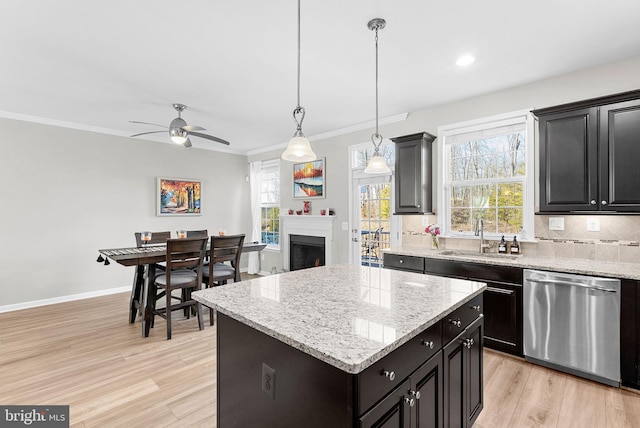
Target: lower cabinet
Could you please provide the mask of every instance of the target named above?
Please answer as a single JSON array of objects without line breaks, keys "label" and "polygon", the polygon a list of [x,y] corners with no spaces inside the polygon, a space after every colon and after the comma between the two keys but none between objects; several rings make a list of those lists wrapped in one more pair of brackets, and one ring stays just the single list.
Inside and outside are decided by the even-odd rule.
[{"label": "lower cabinet", "polygon": [[439,352],[419,368],[397,388],[373,408],[360,418],[360,427],[364,428],[375,427],[385,428],[398,427],[443,428],[443,388],[442,351]]},{"label": "lower cabinet", "polygon": [[484,322],[485,326],[484,337],[484,346],[519,356],[523,356],[522,303],[522,286],[518,284],[497,283],[487,282],[487,288],[484,294]]},{"label": "lower cabinet", "polygon": [[483,317],[481,316],[448,344],[443,350],[443,375],[444,383],[443,388],[444,402],[443,421],[445,427],[468,427],[472,426],[483,407],[483,390],[482,353]]}]

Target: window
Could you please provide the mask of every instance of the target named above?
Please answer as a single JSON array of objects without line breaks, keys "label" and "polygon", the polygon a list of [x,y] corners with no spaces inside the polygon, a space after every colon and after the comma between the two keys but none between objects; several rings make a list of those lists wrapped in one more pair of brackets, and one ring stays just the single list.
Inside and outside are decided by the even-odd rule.
[{"label": "window", "polygon": [[280,244],[279,218],[280,190],[280,163],[278,158],[277,160],[263,161],[260,174],[260,200],[261,222],[261,242],[266,244],[272,248],[278,249]]},{"label": "window", "polygon": [[508,114],[439,128],[439,150],[441,154],[440,177],[444,190],[439,197],[439,206],[443,207],[441,214],[445,236],[474,235],[477,219],[483,219],[485,235],[495,238],[505,235],[518,235],[520,239],[533,238],[533,174],[533,144],[532,119],[527,111]]}]

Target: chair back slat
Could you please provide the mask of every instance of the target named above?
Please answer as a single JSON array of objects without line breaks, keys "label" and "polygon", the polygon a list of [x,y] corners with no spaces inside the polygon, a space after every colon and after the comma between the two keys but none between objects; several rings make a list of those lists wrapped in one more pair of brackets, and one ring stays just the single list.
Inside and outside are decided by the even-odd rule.
[{"label": "chair back slat", "polygon": [[166,261],[168,274],[174,270],[188,268],[196,268],[201,271],[202,264],[206,251],[207,237],[198,237],[194,238],[174,239],[167,239]]},{"label": "chair back slat", "polygon": [[186,236],[187,238],[198,237],[204,237],[208,238],[209,237],[208,230],[206,229],[204,230],[186,230]]},{"label": "chair back slat", "polygon": [[[163,231],[161,232],[152,232],[151,239],[147,244],[164,244],[167,240],[171,238],[171,231]],[[139,248],[143,246],[143,242],[141,238],[141,232],[135,232],[136,246]]]}]

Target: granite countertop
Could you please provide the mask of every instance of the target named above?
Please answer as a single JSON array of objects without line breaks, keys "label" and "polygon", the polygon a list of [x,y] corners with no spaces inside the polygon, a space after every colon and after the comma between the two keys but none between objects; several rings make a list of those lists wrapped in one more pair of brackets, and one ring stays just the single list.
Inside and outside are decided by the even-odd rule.
[{"label": "granite countertop", "polygon": [[461,261],[494,265],[511,266],[532,269],[536,269],[597,276],[603,276],[626,279],[640,280],[640,263],[607,262],[572,258],[544,257],[524,255],[499,254],[495,253],[481,254],[477,252],[462,250],[448,250],[444,249],[436,250],[420,247],[398,247],[382,250],[386,253],[415,256],[428,258]]},{"label": "granite countertop", "polygon": [[357,265],[331,265],[263,277],[228,286],[215,287],[193,293],[195,300],[308,354],[351,374],[359,373],[486,289],[484,283]]}]

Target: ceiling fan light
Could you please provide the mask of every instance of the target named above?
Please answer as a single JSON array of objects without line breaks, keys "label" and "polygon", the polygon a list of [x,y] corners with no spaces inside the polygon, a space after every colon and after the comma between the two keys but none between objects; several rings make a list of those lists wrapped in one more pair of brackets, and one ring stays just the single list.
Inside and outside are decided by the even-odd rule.
[{"label": "ceiling fan light", "polygon": [[286,150],[281,156],[283,160],[295,162],[308,162],[316,160],[317,158],[311,147],[309,140],[300,132],[297,132],[290,140]]},{"label": "ceiling fan light", "polygon": [[170,133],[171,139],[174,143],[182,145],[186,142],[188,137],[188,133],[183,131],[179,129],[175,130],[171,130]]},{"label": "ceiling fan light", "polygon": [[387,174],[391,172],[389,167],[383,157],[379,152],[376,152],[370,159],[367,166],[364,171],[365,173],[370,174]]}]

